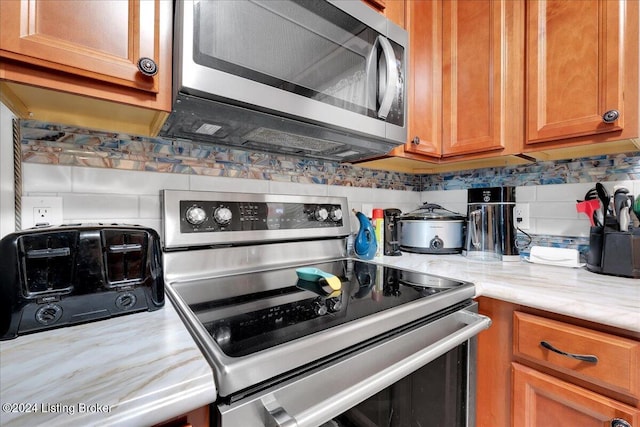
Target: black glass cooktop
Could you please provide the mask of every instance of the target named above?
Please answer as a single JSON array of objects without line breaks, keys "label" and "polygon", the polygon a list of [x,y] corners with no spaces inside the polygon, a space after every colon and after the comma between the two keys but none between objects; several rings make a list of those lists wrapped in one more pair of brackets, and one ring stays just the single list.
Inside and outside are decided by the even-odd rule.
[{"label": "black glass cooktop", "polygon": [[199,291],[179,292],[224,353],[233,357],[243,356],[269,348],[380,312],[422,299],[432,297],[465,284],[457,281],[356,260],[341,260],[311,266],[337,276],[341,282],[341,290],[335,291],[325,283],[298,279],[295,268],[253,273],[210,279],[201,285]]}]

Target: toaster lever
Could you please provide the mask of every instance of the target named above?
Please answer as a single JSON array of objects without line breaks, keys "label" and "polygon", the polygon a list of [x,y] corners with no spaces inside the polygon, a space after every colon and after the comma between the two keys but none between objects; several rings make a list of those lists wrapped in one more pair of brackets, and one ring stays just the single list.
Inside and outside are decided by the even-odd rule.
[{"label": "toaster lever", "polygon": [[137,252],[141,251],[143,245],[139,244],[123,244],[121,245],[113,245],[109,246],[109,252],[116,253],[120,253]]},{"label": "toaster lever", "polygon": [[63,247],[61,248],[55,248],[37,249],[29,250],[26,254],[27,258],[35,259],[40,258],[49,258],[56,257],[69,256],[71,252],[69,247]]}]

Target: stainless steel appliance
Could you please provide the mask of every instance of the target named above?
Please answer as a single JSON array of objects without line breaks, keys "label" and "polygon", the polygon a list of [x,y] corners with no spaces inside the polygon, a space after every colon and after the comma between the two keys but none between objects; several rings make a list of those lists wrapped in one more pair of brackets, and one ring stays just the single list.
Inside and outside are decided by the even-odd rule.
[{"label": "stainless steel appliance", "polygon": [[486,261],[519,261],[520,259],[516,241],[517,237],[516,223],[514,219],[515,197],[515,187],[490,187],[468,189],[468,222],[465,247],[462,253],[469,258]]},{"label": "stainless steel appliance", "polygon": [[0,340],[10,339],[24,334],[142,311],[154,311],[164,306],[164,287],[160,239],[154,230],[138,226],[93,224],[37,227],[6,235],[0,243]]},{"label": "stainless steel appliance", "polygon": [[398,209],[392,208],[384,209],[383,213],[384,225],[384,233],[383,242],[384,240],[383,254],[389,256],[398,256],[402,255],[400,248],[400,239],[398,225],[398,219],[402,212]]},{"label": "stainless steel appliance", "polygon": [[[476,334],[488,327],[491,320],[476,313],[473,284],[346,257],[346,239],[350,232],[347,200],[342,198],[164,190],[163,197],[164,256],[167,293],[212,366],[219,394],[214,406],[214,425],[229,426],[285,425],[289,426],[350,425],[438,425],[457,426],[474,425],[474,411]],[[339,290],[300,275],[301,268],[339,278]]]},{"label": "stainless steel appliance", "polygon": [[386,153],[396,146],[405,143],[407,132],[405,89],[408,36],[405,31],[360,1],[290,0],[242,1],[230,0],[176,1],[174,68],[174,101],[173,110],[161,131],[161,135],[256,150],[341,161],[352,161]]},{"label": "stainless steel appliance", "polygon": [[432,254],[455,254],[461,252],[464,244],[465,217],[455,212],[450,211],[437,204],[425,203],[422,207],[414,211],[400,215],[397,221],[399,227],[400,243],[400,249],[409,252]]}]

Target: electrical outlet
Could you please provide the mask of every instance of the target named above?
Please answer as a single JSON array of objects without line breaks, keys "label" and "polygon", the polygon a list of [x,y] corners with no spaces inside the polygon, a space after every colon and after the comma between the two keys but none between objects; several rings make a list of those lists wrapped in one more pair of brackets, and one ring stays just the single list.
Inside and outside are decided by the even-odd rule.
[{"label": "electrical outlet", "polygon": [[34,221],[36,225],[43,224],[52,224],[54,218],[53,213],[54,209],[51,207],[46,207],[35,207],[33,214]]},{"label": "electrical outlet", "polygon": [[22,197],[21,225],[23,230],[38,225],[58,225],[63,222],[62,207],[62,197]]},{"label": "electrical outlet", "polygon": [[516,222],[516,227],[527,231],[530,227],[529,203],[516,203],[514,210],[514,218]]}]

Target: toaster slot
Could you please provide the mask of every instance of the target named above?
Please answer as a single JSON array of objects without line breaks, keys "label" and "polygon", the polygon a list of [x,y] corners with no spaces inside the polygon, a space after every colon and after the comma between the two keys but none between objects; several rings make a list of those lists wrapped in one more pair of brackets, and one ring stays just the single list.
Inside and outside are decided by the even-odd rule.
[{"label": "toaster slot", "polygon": [[107,281],[109,286],[121,286],[138,284],[144,282],[146,267],[146,253],[148,237],[146,232],[115,230],[105,230],[103,233],[105,264],[107,272]]},{"label": "toaster slot", "polygon": [[56,232],[52,233],[22,236],[19,240],[21,273],[25,297],[32,298],[45,294],[54,293],[58,294],[71,292],[73,285],[74,249],[77,244],[78,232]]}]

